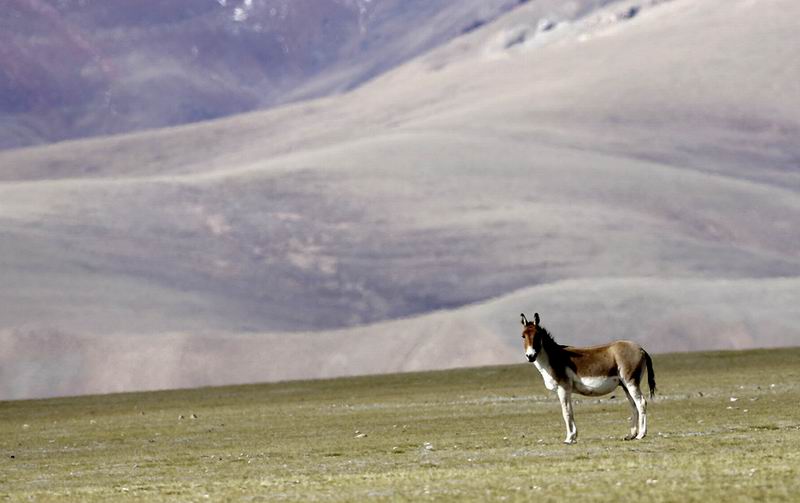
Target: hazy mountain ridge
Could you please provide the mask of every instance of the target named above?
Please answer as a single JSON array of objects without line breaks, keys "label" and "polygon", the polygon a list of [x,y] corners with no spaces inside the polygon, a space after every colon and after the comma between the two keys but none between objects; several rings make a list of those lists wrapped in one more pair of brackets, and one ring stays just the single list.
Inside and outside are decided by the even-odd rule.
[{"label": "hazy mountain ridge", "polygon": [[[90,335],[38,328],[0,330],[0,343],[5,352],[0,373],[5,398],[14,398],[151,389],[329,377],[355,374],[401,372],[522,362],[518,311],[548,313],[542,321],[561,343],[590,345],[613,339],[636,339],[652,352],[697,350],[699,339],[705,349],[795,346],[800,315],[794,307],[800,279],[755,280],[655,280],[644,278],[604,278],[563,282],[525,289],[491,301],[451,312],[443,312],[328,333],[301,333],[232,334],[223,331],[159,334],[157,338],[132,334]],[[52,352],[43,356],[40,347],[50,347]]]},{"label": "hazy mountain ridge", "polygon": [[443,1],[376,0],[371,2],[344,0],[152,0],[132,2],[128,0],[13,0],[3,14],[0,36],[0,149],[195,122],[348,90],[391,68],[454,37],[477,19],[488,21],[517,5],[517,0],[461,1],[454,7]]},{"label": "hazy mountain ridge", "polygon": [[[639,3],[623,2],[588,11],[568,28],[544,30],[548,43],[514,44],[498,56],[496,39],[512,26],[540,27],[542,18],[557,19],[535,1],[345,95],[183,128],[1,153],[0,258],[11,278],[0,287],[5,346],[36,360],[35,341],[50,334],[69,334],[75,350],[52,371],[77,375],[61,393],[319,376],[518,361],[518,312],[537,310],[563,343],[587,344],[624,336],[641,340],[654,351],[786,345],[800,340],[797,279],[800,275],[798,145],[791,140],[800,129],[800,93],[795,93],[799,63],[786,48],[796,33],[788,15],[799,7],[788,1],[770,3],[677,0],[645,6],[632,17],[620,16]],[[10,396],[56,393],[43,377],[10,375]],[[123,369],[170,368],[133,375]]]}]

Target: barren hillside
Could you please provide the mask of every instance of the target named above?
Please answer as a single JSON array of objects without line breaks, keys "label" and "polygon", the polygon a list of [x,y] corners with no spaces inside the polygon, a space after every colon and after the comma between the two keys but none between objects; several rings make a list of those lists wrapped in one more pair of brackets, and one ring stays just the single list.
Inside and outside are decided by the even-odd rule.
[{"label": "barren hillside", "polygon": [[518,0],[289,0],[8,0],[0,14],[0,149],[196,122],[348,90],[517,6]]},{"label": "barren hillside", "polygon": [[518,313],[537,311],[560,342],[587,344],[620,337],[635,338],[656,351],[789,345],[800,341],[800,143],[800,60],[796,59],[798,3],[787,0],[653,0],[636,2],[584,2],[568,13],[554,10],[555,2],[531,2],[347,94],[191,126],[0,153],[0,319],[2,396],[11,397],[207,384],[512,362],[519,358]]}]

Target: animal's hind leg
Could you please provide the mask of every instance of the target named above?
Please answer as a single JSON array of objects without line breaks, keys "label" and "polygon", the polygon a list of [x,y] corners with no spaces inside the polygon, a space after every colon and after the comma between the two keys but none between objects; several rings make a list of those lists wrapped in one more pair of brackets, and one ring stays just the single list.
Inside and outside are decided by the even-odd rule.
[{"label": "animal's hind leg", "polygon": [[646,436],[647,430],[646,410],[647,404],[646,400],[639,387],[636,383],[629,382],[625,381],[624,384],[626,391],[629,395],[635,406],[638,414],[637,433],[634,438],[637,439],[641,439]]},{"label": "animal's hind leg", "polygon": [[647,432],[647,418],[646,414],[647,402],[645,398],[639,390],[638,396],[637,407],[639,414],[639,430],[636,439],[641,439],[645,437]]},{"label": "animal's hind leg", "polygon": [[623,439],[627,440],[633,440],[638,435],[639,417],[638,409],[636,403],[625,385],[622,386],[631,408],[630,429],[630,434]]}]

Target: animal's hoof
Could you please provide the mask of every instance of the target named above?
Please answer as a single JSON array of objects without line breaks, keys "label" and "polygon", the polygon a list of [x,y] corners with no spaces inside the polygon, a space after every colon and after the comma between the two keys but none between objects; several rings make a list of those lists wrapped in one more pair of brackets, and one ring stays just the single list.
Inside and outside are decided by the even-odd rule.
[{"label": "animal's hoof", "polygon": [[622,440],[626,441],[630,441],[635,439],[636,438],[635,435],[628,435],[622,438],[624,439]]},{"label": "animal's hoof", "polygon": [[572,445],[577,443],[577,440],[575,439],[568,439],[564,441],[564,444]]}]

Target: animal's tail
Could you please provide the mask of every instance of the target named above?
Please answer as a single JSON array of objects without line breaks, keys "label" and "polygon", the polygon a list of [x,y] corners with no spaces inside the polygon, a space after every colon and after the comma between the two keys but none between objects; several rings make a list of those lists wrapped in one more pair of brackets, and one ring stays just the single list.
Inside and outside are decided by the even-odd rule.
[{"label": "animal's tail", "polygon": [[651,356],[644,350],[642,350],[645,359],[647,370],[648,384],[650,391],[650,396],[651,400],[654,396],[656,391],[656,384],[654,371]]}]

